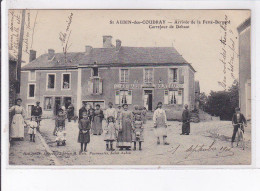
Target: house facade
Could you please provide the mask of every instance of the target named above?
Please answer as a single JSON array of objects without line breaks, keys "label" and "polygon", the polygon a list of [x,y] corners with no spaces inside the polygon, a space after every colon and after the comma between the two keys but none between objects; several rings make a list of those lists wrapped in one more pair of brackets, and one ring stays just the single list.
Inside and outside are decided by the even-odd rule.
[{"label": "house facade", "polygon": [[251,50],[250,45],[251,47],[251,40],[250,36],[251,30],[251,18],[249,18],[243,22],[237,29],[239,34],[239,105],[241,109],[241,111],[245,116],[247,120],[251,120]]},{"label": "house facade", "polygon": [[121,41],[117,40],[114,47],[111,36],[103,36],[103,48],[94,48],[86,45],[85,52],[62,54],[64,53],[57,53],[53,50],[49,48],[48,53],[36,58],[36,53],[31,56],[30,63],[22,68],[21,98],[25,107],[29,113],[36,101],[40,101],[43,108],[43,115],[50,116],[55,115],[58,107],[63,105],[67,107],[67,101],[71,100],[77,112],[84,101],[94,106],[99,103],[102,108],[106,108],[109,101],[116,107],[126,102],[132,110],[134,105],[145,106],[148,110],[153,111],[159,101],[163,102],[166,108],[174,108],[181,111],[184,104],[188,104],[191,110],[195,107],[195,84],[194,79],[195,69],[172,47],[129,47],[121,46]]}]

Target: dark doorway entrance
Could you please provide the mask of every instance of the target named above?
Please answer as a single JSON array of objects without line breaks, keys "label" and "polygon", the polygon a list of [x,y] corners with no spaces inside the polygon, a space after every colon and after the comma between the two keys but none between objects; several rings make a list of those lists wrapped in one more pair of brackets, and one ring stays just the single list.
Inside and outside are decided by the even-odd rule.
[{"label": "dark doorway entrance", "polygon": [[61,97],[55,97],[54,110],[54,114],[57,115],[58,111],[61,107]]},{"label": "dark doorway entrance", "polygon": [[144,90],[144,107],[150,111],[152,111],[153,103],[152,105],[153,101],[153,91],[151,90]]},{"label": "dark doorway entrance", "polygon": [[[63,99],[64,103],[64,105],[67,110],[68,108],[68,107],[71,102],[71,97],[64,97],[64,101]],[[70,103],[68,102],[70,99]]]}]

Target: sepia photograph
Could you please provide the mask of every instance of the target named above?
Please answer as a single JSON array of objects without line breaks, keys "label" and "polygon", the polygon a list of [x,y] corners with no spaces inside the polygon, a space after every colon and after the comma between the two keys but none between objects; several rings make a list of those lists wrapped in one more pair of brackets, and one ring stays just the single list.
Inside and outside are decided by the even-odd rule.
[{"label": "sepia photograph", "polygon": [[251,102],[251,11],[246,9],[206,10],[118,10],[96,10],[84,9],[80,10],[58,9],[8,9],[9,99],[9,154],[9,166],[61,166],[70,167],[75,166],[90,167],[123,165],[154,165],[158,166],[203,165],[241,165],[252,166]]}]

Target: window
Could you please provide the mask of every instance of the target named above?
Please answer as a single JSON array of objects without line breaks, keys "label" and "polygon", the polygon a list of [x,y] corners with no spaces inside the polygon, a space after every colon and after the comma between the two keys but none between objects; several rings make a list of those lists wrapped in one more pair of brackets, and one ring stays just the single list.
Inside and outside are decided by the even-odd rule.
[{"label": "window", "polygon": [[177,82],[177,70],[179,69],[175,68],[171,68],[173,69],[170,69],[170,75],[169,73],[170,77],[170,82]]},{"label": "window", "polygon": [[32,107],[33,109],[34,105],[27,105],[28,116],[31,117]]},{"label": "window", "polygon": [[145,69],[144,72],[144,82],[147,83],[152,83],[153,81],[153,69]]},{"label": "window", "polygon": [[164,103],[166,104],[177,105],[175,104],[182,105],[183,101],[181,100],[183,100],[182,95],[182,90],[165,90],[164,95]]},{"label": "window", "polygon": [[47,89],[55,89],[55,74],[48,74],[47,77]]},{"label": "window", "polygon": [[125,103],[128,104],[132,104],[132,91],[130,90],[118,90],[116,91],[115,100],[115,104],[119,104],[121,105]]},{"label": "window", "polygon": [[92,77],[94,78],[90,78],[90,80],[88,82],[88,90],[89,94],[102,94],[103,86],[103,80],[99,77]]},{"label": "window", "polygon": [[30,76],[29,80],[31,81],[35,81],[36,79],[36,74],[35,70],[31,70],[30,73],[29,77]]},{"label": "window", "polygon": [[127,83],[129,80],[129,70],[127,69],[121,69],[120,72],[121,70],[120,78],[120,82],[123,83]]},{"label": "window", "polygon": [[34,98],[35,96],[35,84],[29,84],[28,89],[28,98]]},{"label": "window", "polygon": [[44,100],[44,109],[47,110],[52,110],[52,97],[45,97]]},{"label": "window", "polygon": [[63,74],[62,77],[62,89],[71,89],[71,74]]},{"label": "window", "polygon": [[94,94],[98,94],[99,92],[99,80],[101,79],[97,78],[94,78],[93,81],[93,92]]},{"label": "window", "polygon": [[98,68],[99,67],[94,67],[92,70],[92,76],[98,76],[99,73],[98,70],[99,72]]}]

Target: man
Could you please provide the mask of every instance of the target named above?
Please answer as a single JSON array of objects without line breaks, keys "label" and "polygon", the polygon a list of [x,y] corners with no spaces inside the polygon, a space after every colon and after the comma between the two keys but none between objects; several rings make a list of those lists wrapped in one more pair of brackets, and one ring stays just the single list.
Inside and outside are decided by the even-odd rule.
[{"label": "man", "polygon": [[42,113],[42,108],[40,107],[40,103],[38,100],[36,103],[36,106],[33,106],[31,113],[31,116],[34,117],[35,117],[35,120],[37,123],[39,127],[41,119]]},{"label": "man", "polygon": [[68,122],[71,122],[71,120],[74,116],[74,107],[72,103],[71,104],[71,100],[68,100],[68,105],[67,112]]},{"label": "man", "polygon": [[163,137],[163,144],[165,145],[169,145],[169,144],[166,139],[167,137],[167,130],[166,132],[167,124],[167,119],[165,110],[162,109],[162,102],[159,102],[157,105],[157,109],[155,111],[153,116],[154,128],[154,132],[157,138],[157,144],[160,144],[160,137]]},{"label": "man", "polygon": [[83,120],[83,113],[88,113],[88,109],[86,108],[87,106],[87,104],[83,102],[82,101],[82,106],[79,110],[79,122],[82,118]]},{"label": "man", "polygon": [[108,104],[108,109],[106,109],[105,114],[105,118],[107,122],[108,117],[112,116],[113,117],[115,118],[113,119],[117,119],[117,112],[115,108],[113,108],[113,104],[114,103],[110,102]]},{"label": "man", "polygon": [[241,126],[241,129],[244,133],[244,127],[243,125],[244,123],[246,127],[247,126],[247,122],[244,116],[240,111],[240,108],[237,107],[235,110],[236,113],[233,115],[232,120],[232,124],[234,127],[232,138],[231,145],[233,148],[233,143],[235,140],[235,139],[238,129],[240,126],[239,124],[243,124]]},{"label": "man", "polygon": [[190,113],[188,109],[188,105],[186,104],[185,103],[185,108],[182,114],[182,123],[183,121],[182,127],[182,131],[181,135],[189,135],[190,133]]}]

